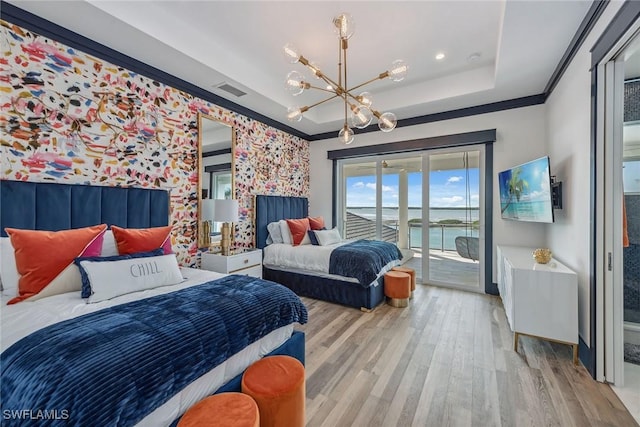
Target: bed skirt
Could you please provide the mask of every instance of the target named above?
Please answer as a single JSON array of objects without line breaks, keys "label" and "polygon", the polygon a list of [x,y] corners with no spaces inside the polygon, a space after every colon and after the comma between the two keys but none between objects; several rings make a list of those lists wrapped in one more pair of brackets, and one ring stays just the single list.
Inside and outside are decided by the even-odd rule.
[{"label": "bed skirt", "polygon": [[284,285],[293,291],[298,295],[340,304],[356,308],[370,310],[374,308],[384,300],[384,292],[383,275],[377,279],[377,286],[362,287],[359,283],[344,281],[323,277],[267,268],[263,266],[263,278]]}]

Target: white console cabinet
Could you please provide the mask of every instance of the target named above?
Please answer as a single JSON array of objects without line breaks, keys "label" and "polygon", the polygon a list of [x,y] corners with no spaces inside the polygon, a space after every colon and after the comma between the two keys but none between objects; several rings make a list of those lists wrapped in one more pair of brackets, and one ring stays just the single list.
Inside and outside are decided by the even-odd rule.
[{"label": "white console cabinet", "polygon": [[553,258],[548,264],[537,264],[533,258],[533,248],[506,246],[497,246],[497,274],[498,286],[510,328],[514,333],[514,350],[517,351],[519,334],[572,345],[574,362],[578,364],[578,291],[577,274]]}]

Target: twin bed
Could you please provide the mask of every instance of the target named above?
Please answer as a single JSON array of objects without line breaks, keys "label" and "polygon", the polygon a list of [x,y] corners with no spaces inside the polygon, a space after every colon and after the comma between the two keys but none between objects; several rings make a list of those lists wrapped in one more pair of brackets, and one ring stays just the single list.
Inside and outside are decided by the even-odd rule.
[{"label": "twin bed", "polygon": [[[267,243],[269,235],[268,224],[285,219],[296,219],[308,217],[308,199],[301,197],[273,196],[259,195],[255,199],[255,215],[256,247],[262,249],[264,254],[263,271],[264,278],[284,285],[300,295],[370,311],[385,299],[383,281],[383,273],[399,263],[402,255],[396,246],[387,242],[367,241],[352,242],[349,246],[333,245],[329,247],[306,245],[296,246]],[[353,268],[328,263],[330,257],[332,263],[342,261]],[[341,274],[332,274],[332,271],[349,272]],[[291,263],[300,258],[301,264]],[[345,253],[347,248],[351,248],[350,253]],[[342,251],[338,256],[337,250]]]},{"label": "twin bed", "polygon": [[[239,391],[241,375],[250,364],[267,354],[288,354],[304,362],[304,334],[294,331],[294,324],[307,322],[306,308],[294,293],[282,286],[256,278],[223,275],[202,270],[184,268],[179,270],[184,280],[174,284],[121,295],[95,303],[84,302],[79,291],[58,294],[35,300],[6,305],[16,295],[4,288],[1,303],[1,374],[0,405],[3,415],[3,425],[24,425],[39,421],[49,425],[117,425],[170,426],[193,404],[214,392]],[[128,228],[160,227],[167,224],[169,215],[169,195],[164,191],[8,181],[0,181],[0,228],[2,232],[2,277],[6,277],[5,260],[9,257],[5,227],[32,230],[63,230],[105,224]],[[35,256],[48,257],[44,252]]]},{"label": "twin bed", "polygon": [[[295,323],[307,323],[307,310],[296,294],[369,310],[384,300],[382,273],[397,263],[397,258],[380,266],[359,279],[266,264],[263,277],[274,282],[245,276],[224,275],[203,270],[179,268],[178,283],[118,294],[97,302],[83,299],[79,291],[57,293],[35,300],[6,304],[16,297],[17,290],[7,287],[7,260],[17,258],[5,231],[6,227],[24,230],[72,230],[102,224],[130,229],[156,228],[168,225],[170,196],[164,191],[0,180],[0,244],[2,260],[0,274],[3,281],[1,304],[0,406],[6,426],[43,422],[48,425],[117,425],[162,426],[174,425],[188,408],[212,393],[240,390],[241,373],[251,364],[265,355],[284,354],[292,356],[304,363],[304,334],[294,330]],[[306,198],[258,196],[256,200],[257,247],[270,251],[267,244],[267,224],[285,218],[305,218],[308,214]],[[99,257],[90,259],[117,269],[118,262],[139,262],[104,256],[112,231],[106,231]],[[144,261],[135,264],[139,276]],[[46,258],[48,254],[35,252],[32,256]]]}]

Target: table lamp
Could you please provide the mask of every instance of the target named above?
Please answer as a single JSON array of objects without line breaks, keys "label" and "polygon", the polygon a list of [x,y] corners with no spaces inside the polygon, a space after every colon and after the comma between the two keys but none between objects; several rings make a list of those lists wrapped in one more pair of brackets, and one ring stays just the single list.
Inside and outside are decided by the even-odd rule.
[{"label": "table lamp", "polygon": [[215,210],[214,205],[214,199],[202,199],[201,203],[202,237],[202,247],[210,248],[211,242],[211,224],[214,219],[214,214]]},{"label": "table lamp", "polygon": [[238,201],[234,199],[215,199],[214,214],[214,218],[216,222],[223,222],[221,233],[221,241],[222,255],[228,256],[230,252],[231,232],[231,223],[238,221]]}]

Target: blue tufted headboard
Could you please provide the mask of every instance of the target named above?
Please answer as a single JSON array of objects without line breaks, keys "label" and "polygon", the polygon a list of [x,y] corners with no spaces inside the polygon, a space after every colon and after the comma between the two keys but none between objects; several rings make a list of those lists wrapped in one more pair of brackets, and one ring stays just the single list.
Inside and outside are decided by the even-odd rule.
[{"label": "blue tufted headboard", "polygon": [[261,249],[265,247],[268,234],[267,226],[269,223],[283,219],[291,219],[304,218],[308,216],[308,199],[303,197],[281,196],[273,196],[257,195],[255,201],[255,219],[256,241],[256,247]]},{"label": "blue tufted headboard", "polygon": [[53,183],[41,183],[0,180],[0,236],[6,237],[5,227],[26,229],[55,231],[65,229],[85,227],[97,224],[106,224],[129,228],[142,228],[168,225],[169,221],[169,193],[165,190],[61,184]]}]

